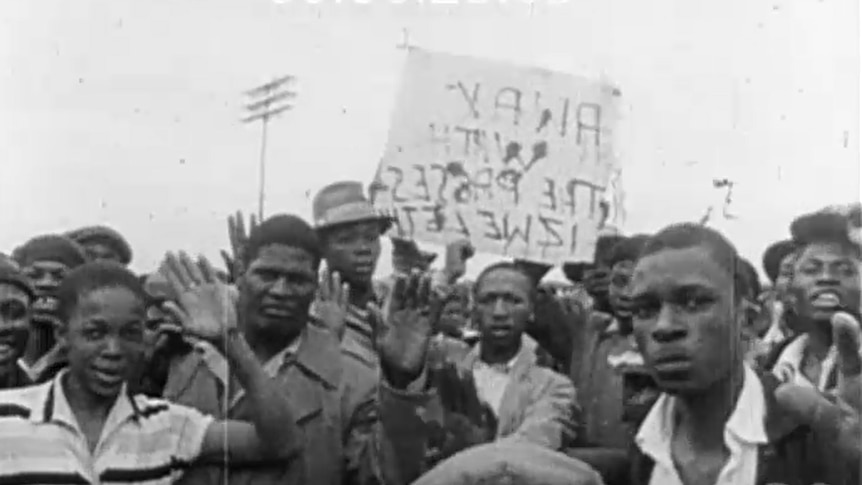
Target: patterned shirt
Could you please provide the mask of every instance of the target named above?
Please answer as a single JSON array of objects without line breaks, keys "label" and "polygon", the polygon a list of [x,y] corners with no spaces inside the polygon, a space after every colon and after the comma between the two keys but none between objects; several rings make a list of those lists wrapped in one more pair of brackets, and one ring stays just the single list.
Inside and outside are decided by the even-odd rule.
[{"label": "patterned shirt", "polygon": [[0,483],[31,484],[135,484],[166,485],[178,481],[188,464],[200,455],[205,433],[213,418],[186,407],[140,395],[132,396],[124,385],[104,424],[99,441],[92,452],[63,391],[62,380],[66,374],[65,369],[53,380],[43,384],[0,392]]}]

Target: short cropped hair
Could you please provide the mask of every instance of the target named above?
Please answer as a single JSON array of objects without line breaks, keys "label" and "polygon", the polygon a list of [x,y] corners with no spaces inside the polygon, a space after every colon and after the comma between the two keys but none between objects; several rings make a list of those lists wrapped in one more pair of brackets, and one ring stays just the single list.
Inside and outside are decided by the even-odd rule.
[{"label": "short cropped hair", "polygon": [[322,255],[322,245],[315,230],[303,219],[294,215],[279,214],[268,218],[255,228],[250,235],[245,255],[245,261],[246,267],[258,257],[259,253],[264,247],[277,244],[301,249],[306,251],[312,255],[316,270],[319,266]]},{"label": "short cropped hair", "polygon": [[483,281],[487,275],[500,270],[508,270],[522,275],[530,284],[530,289],[529,296],[531,304],[536,302],[537,285],[531,276],[525,272],[521,266],[515,262],[509,261],[499,261],[501,262],[494,263],[484,268],[477,277],[473,286],[474,297],[478,294]]},{"label": "short cropped hair", "polygon": [[138,276],[119,263],[106,261],[98,261],[86,263],[71,271],[64,279],[57,291],[58,307],[58,316],[63,323],[67,324],[83,296],[94,291],[106,288],[120,288],[129,290],[145,304],[149,300]]},{"label": "short cropped hair", "polygon": [[707,248],[714,261],[733,279],[735,293],[740,296],[747,295],[751,292],[740,257],[736,248],[724,235],[714,229],[695,223],[678,223],[665,227],[649,239],[645,245],[641,257],[648,256],[667,249],[686,249],[701,246]]}]

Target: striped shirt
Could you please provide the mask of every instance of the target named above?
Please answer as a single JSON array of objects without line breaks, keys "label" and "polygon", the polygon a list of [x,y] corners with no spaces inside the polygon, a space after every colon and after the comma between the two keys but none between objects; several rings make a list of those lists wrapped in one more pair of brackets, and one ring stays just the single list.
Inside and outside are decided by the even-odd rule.
[{"label": "striped shirt", "polygon": [[98,443],[92,452],[63,391],[61,380],[67,373],[63,370],[54,380],[39,385],[0,392],[0,484],[42,485],[55,484],[138,484],[165,485],[178,481],[188,464],[200,455],[205,432],[214,419],[193,409],[138,395],[133,397],[124,386],[106,420]]}]

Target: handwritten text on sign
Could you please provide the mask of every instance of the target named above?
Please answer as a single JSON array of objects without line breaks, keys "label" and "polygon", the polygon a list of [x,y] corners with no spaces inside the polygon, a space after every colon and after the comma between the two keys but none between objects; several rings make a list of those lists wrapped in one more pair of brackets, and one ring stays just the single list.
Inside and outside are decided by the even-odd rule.
[{"label": "handwritten text on sign", "polygon": [[608,182],[617,167],[612,140],[617,92],[607,85],[559,73],[513,67],[506,64],[413,49],[409,55],[402,88],[390,130],[388,144],[370,192],[376,208],[389,211],[397,218],[394,234],[439,245],[458,237],[468,237],[479,251],[547,262],[591,259],[598,230],[607,219],[609,208],[604,198]]}]

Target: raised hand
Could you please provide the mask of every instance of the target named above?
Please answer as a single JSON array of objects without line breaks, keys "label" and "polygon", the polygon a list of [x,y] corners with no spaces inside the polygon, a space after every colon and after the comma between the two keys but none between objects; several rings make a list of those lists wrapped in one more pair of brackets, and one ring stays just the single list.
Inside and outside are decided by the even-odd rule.
[{"label": "raised hand", "polygon": [[166,261],[166,277],[175,294],[183,311],[182,317],[185,332],[202,339],[217,342],[222,341],[230,330],[236,329],[237,323],[235,303],[229,287],[218,280],[215,270],[203,255],[196,263],[184,251],[178,254],[168,253]]},{"label": "raised hand", "polygon": [[244,217],[241,211],[237,211],[237,214],[228,216],[228,234],[232,253],[222,250],[221,255],[224,261],[231,281],[233,282],[243,274],[245,269],[244,264],[249,234],[257,227],[258,223],[256,216],[252,214],[250,218],[249,228],[246,232]]},{"label": "raised hand", "polygon": [[367,308],[375,317],[375,343],[380,357],[383,370],[393,385],[400,388],[404,388],[421,374],[424,366],[432,331],[431,304],[431,281],[429,276],[415,273],[408,277],[398,276],[395,281],[382,310],[373,303]]},{"label": "raised hand", "polygon": [[429,370],[429,377],[439,396],[443,412],[443,422],[432,431],[429,447],[433,452],[427,457],[431,465],[470,447],[493,441],[497,430],[497,420],[493,411],[479,399],[471,371],[451,362],[446,362]]},{"label": "raised hand", "polygon": [[838,352],[837,363],[839,375],[837,389],[832,393],[825,395],[813,388],[787,383],[778,387],[775,396],[782,408],[836,445],[838,451],[850,460],[858,461],[862,452],[862,426],[860,426],[860,414],[862,414],[862,387],[860,345],[862,334],[858,320],[847,313],[839,312],[832,317],[833,340]]},{"label": "raised hand", "polygon": [[342,281],[339,273],[330,271],[328,267],[324,266],[320,273],[320,280],[318,290],[318,297],[314,304],[317,316],[326,326],[330,330],[340,337],[343,335],[349,304],[350,291],[348,283]]}]

